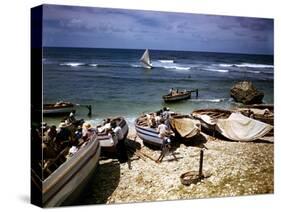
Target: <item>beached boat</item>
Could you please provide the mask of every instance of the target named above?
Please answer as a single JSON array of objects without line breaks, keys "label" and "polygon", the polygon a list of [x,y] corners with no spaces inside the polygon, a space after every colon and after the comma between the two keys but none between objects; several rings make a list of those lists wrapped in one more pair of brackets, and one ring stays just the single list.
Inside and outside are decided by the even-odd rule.
[{"label": "beached boat", "polygon": [[243,107],[244,108],[239,108],[236,110],[242,113],[242,114],[246,116],[265,123],[272,125],[274,125],[274,115],[273,111],[270,110],[266,108],[267,109],[260,109],[248,107],[247,108]]},{"label": "beached boat", "polygon": [[157,128],[153,128],[151,127],[140,119],[146,118],[144,117],[146,116],[142,116],[138,118],[137,118],[135,122],[135,127],[137,135],[142,139],[144,143],[147,143],[156,146],[161,146],[163,143],[163,138],[162,140],[159,136],[159,133],[157,132]]},{"label": "beached boat", "polygon": [[[198,134],[201,130],[199,121],[195,120],[188,116],[180,115],[173,113],[171,113],[171,117],[169,119],[169,123],[172,130],[176,135],[178,135],[183,138],[189,138],[194,136]],[[153,127],[149,125],[149,120],[147,120],[148,115],[143,115],[139,117],[138,117],[135,122],[135,127],[137,134],[143,141],[145,143],[151,144],[155,146],[161,146],[163,142],[163,139],[159,137],[159,133],[157,131],[157,126]]]},{"label": "beached boat", "polygon": [[274,105],[272,104],[255,104],[251,105],[243,105],[242,107],[235,109],[240,112],[244,115],[251,118],[258,120],[271,125],[274,125]]},{"label": "beached boat", "polygon": [[239,112],[235,112],[226,110],[214,109],[205,109],[201,110],[197,110],[192,112],[192,116],[200,120],[204,128],[210,131],[216,131],[225,137],[231,140],[238,141],[252,141],[261,138],[270,132],[273,128],[273,126],[251,118],[245,116]]},{"label": "beached boat", "polygon": [[174,102],[183,100],[188,99],[192,98],[191,97],[191,91],[187,91],[183,90],[185,91],[172,92],[166,95],[162,96],[163,100],[166,102]]},{"label": "beached boat", "polygon": [[197,119],[201,122],[202,128],[203,130],[209,132],[207,133],[212,132],[215,130],[215,126],[218,119],[221,118],[225,119],[229,117],[233,111],[220,109],[198,109],[200,110],[195,110],[190,114],[196,119]]},{"label": "beached boat", "polygon": [[178,136],[178,137],[185,138],[190,138],[200,134],[201,130],[201,124],[199,120],[195,120],[194,118],[189,115],[172,115],[169,121],[171,128]]},{"label": "beached boat", "polygon": [[[66,160],[66,156],[69,148],[67,148],[60,153],[48,166],[43,168],[43,181],[38,177],[32,169],[32,182],[41,190],[43,197],[42,201],[43,207],[50,207],[59,206],[66,203],[74,200],[82,190],[88,180],[95,170],[95,169],[98,164],[100,154],[100,150],[101,150],[97,135],[93,135],[88,142],[83,144],[72,156],[67,159]],[[55,170],[51,170],[50,171],[51,167],[56,167],[57,163],[60,164]],[[60,163],[62,159],[64,162]]]},{"label": "beached boat", "polygon": [[263,109],[261,110],[266,109],[267,109],[271,111],[272,112],[274,112],[274,105],[272,104],[254,104],[250,105],[245,105],[242,107],[247,108]]},{"label": "beached boat", "polygon": [[110,129],[110,123],[114,122],[112,121],[116,122],[116,126],[120,126],[123,134],[124,136],[123,140],[124,139],[127,137],[129,129],[126,120],[122,117],[118,117],[114,118],[108,118],[106,122],[108,122],[98,126],[98,139],[100,143],[102,152],[116,152],[117,149],[116,148],[118,143],[118,139],[116,135],[113,135],[109,133],[107,133],[107,129]]},{"label": "beached boat", "polygon": [[140,61],[143,67],[147,69],[152,69],[152,64],[150,60],[149,51],[147,48],[144,53],[140,59]]},{"label": "beached boat", "polygon": [[56,103],[48,104],[44,104],[43,107],[43,114],[44,116],[61,115],[66,115],[71,113],[71,111],[75,110],[75,105],[69,102],[58,102]]}]

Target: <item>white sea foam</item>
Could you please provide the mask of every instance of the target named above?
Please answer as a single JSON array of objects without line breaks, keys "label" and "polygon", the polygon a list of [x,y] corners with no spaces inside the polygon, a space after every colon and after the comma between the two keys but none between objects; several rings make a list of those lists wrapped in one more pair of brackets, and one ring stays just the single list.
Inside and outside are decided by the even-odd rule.
[{"label": "white sea foam", "polygon": [[99,65],[97,64],[89,64],[89,66],[96,67]]},{"label": "white sea foam", "polygon": [[257,68],[274,68],[274,66],[272,65],[262,64],[246,63],[242,63],[240,64],[219,64],[219,66],[224,67],[242,67]]},{"label": "white sea foam", "polygon": [[197,102],[212,102],[216,103],[225,101],[225,99],[223,98],[219,98],[217,99],[191,99],[188,101]]},{"label": "white sea foam", "polygon": [[179,67],[175,66],[174,68],[178,70],[190,70],[190,67]]},{"label": "white sea foam", "polygon": [[215,72],[219,72],[224,73],[230,72],[228,70],[224,69],[213,69],[209,68],[204,70]]},{"label": "white sea foam", "polygon": [[246,70],[247,71],[242,71],[242,73],[245,72],[249,73],[253,73],[257,74],[262,73],[260,71]]},{"label": "white sea foam", "polygon": [[273,65],[259,64],[244,63],[240,64],[238,64],[235,66],[240,67],[244,67],[259,68],[273,68],[274,66]]},{"label": "white sea foam", "polygon": [[219,64],[219,66],[224,67],[231,67],[235,64]]},{"label": "white sea foam", "polygon": [[143,67],[141,65],[135,64],[131,64],[132,67]]},{"label": "white sea foam", "polygon": [[68,66],[75,67],[85,65],[85,63],[73,62],[68,62],[66,63],[62,63],[59,65],[64,66]]},{"label": "white sea foam", "polygon": [[164,63],[174,63],[174,61],[172,60],[158,60],[159,62]]},{"label": "white sea foam", "polygon": [[166,69],[170,69],[183,70],[190,70],[190,67],[186,67],[176,66],[164,66],[162,67]]}]

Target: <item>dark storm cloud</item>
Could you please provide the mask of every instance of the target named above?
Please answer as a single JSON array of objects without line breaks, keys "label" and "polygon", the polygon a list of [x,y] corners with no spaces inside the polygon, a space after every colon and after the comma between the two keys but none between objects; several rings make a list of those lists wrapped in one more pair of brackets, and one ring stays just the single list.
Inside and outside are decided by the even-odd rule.
[{"label": "dark storm cloud", "polygon": [[246,28],[255,31],[272,31],[273,29],[273,20],[269,19],[264,19],[246,18],[237,18],[237,22],[239,23],[242,28]]},{"label": "dark storm cloud", "polygon": [[251,53],[260,53],[273,54],[273,20],[269,19],[264,19],[226,16],[202,15],[197,14],[158,12],[134,10],[110,9],[82,7],[58,6],[52,5],[44,5],[44,46],[69,46],[119,48],[147,48],[197,51],[221,51]]}]

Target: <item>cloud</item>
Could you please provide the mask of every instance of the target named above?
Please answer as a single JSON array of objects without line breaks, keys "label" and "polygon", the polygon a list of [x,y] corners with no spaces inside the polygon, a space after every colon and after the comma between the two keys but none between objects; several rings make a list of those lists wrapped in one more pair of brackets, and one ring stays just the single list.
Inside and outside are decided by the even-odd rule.
[{"label": "cloud", "polygon": [[237,17],[236,19],[237,21],[243,29],[244,28],[249,29],[255,31],[265,31],[272,30],[273,28],[273,20],[271,19],[267,19],[249,18],[245,18]]},{"label": "cloud", "polygon": [[[222,51],[237,52],[239,47],[241,52],[260,52],[264,49],[267,53],[269,49],[273,53],[273,20],[269,19],[248,18],[244,17],[221,16],[179,13],[160,12],[150,11],[115,9],[64,6],[44,5],[44,45],[67,46],[106,47],[131,48],[148,48],[165,49],[190,50]],[[258,50],[254,47],[257,46],[257,41],[259,46]]]}]

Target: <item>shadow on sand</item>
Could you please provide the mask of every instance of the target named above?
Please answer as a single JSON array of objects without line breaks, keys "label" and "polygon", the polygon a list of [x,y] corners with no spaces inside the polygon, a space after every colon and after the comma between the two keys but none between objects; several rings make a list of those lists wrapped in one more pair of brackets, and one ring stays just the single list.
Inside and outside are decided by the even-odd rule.
[{"label": "shadow on sand", "polygon": [[79,197],[72,205],[79,205],[100,204],[105,204],[110,196],[114,192],[118,185],[120,180],[120,163],[115,158],[114,160],[110,159],[109,160],[101,161],[94,174],[84,190],[83,191]]},{"label": "shadow on sand", "polygon": [[205,143],[207,142],[207,140],[201,133],[191,138],[185,139],[187,138],[182,138],[178,140],[178,141],[179,144],[183,144],[188,147],[190,146],[195,147],[201,148],[205,148],[207,149],[207,146],[206,148]]}]

